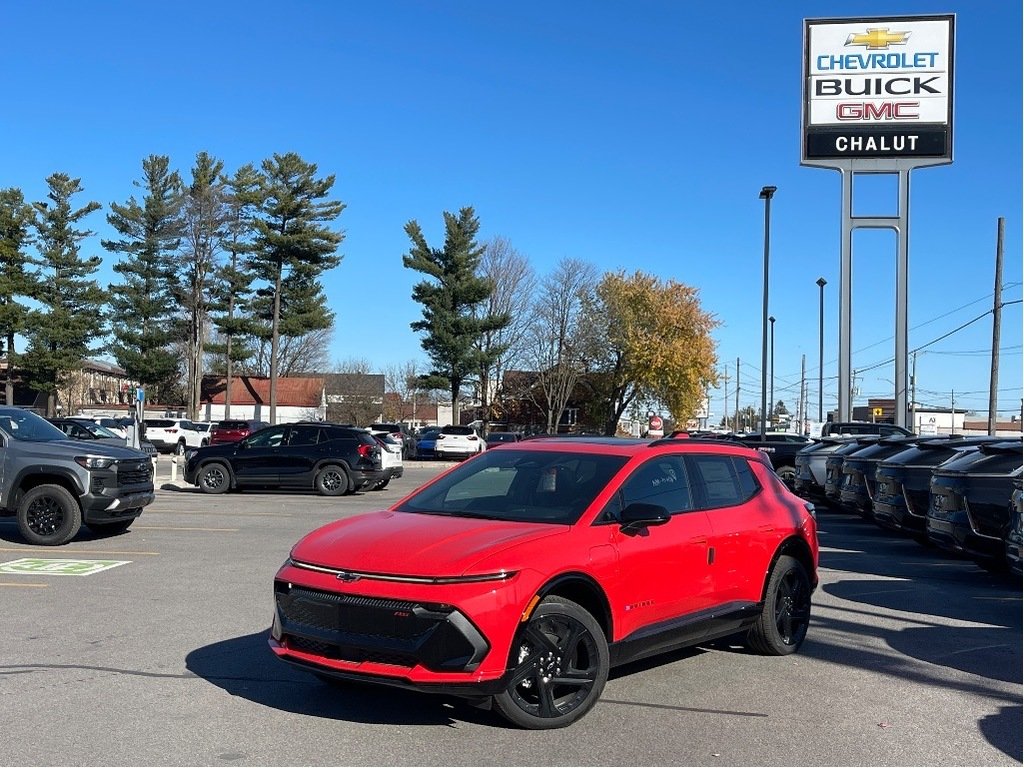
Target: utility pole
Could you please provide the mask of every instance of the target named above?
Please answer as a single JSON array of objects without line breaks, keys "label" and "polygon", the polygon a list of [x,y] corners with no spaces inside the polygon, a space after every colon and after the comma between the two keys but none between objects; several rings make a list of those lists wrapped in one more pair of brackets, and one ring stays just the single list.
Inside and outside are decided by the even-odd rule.
[{"label": "utility pole", "polygon": [[911,429],[915,434],[919,433],[919,427],[917,423],[916,404],[916,367],[917,351],[915,350],[912,356],[912,370],[910,382],[911,386]]},{"label": "utility pole", "polygon": [[997,227],[997,241],[993,315],[993,324],[988,423],[988,431],[990,435],[995,435],[997,426],[997,399],[999,364],[999,356],[1001,325],[1001,309],[1002,305],[1001,296],[1004,233],[1005,221],[1003,217],[999,217]]},{"label": "utility pole", "polygon": [[799,434],[804,434],[804,425],[806,418],[807,405],[806,384],[806,354],[803,353],[801,363],[801,375],[800,394],[798,412],[799,425],[798,430]]},{"label": "utility pole", "polygon": [[955,434],[955,400],[954,398],[955,394],[953,390],[951,390],[951,426],[950,433],[951,435]]},{"label": "utility pole", "polygon": [[724,372],[723,376],[725,385],[724,392],[723,428],[728,430],[729,417],[728,406],[728,388],[729,378],[728,367],[727,364],[724,368]]},{"label": "utility pole", "polygon": [[739,432],[739,406],[740,384],[739,372],[740,370],[740,358],[738,357],[736,361],[736,381],[735,404],[735,419],[734,432]]}]

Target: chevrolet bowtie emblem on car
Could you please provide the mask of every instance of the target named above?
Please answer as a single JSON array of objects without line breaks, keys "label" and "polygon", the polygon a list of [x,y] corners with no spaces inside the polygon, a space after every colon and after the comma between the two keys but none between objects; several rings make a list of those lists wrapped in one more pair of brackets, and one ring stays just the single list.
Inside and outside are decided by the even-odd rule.
[{"label": "chevrolet bowtie emblem on car", "polygon": [[868,28],[866,34],[852,34],[848,36],[845,45],[864,46],[870,50],[886,49],[891,45],[905,45],[911,33],[907,32],[897,32],[889,33],[888,28]]},{"label": "chevrolet bowtie emblem on car", "polygon": [[336,577],[339,581],[349,582],[353,582],[358,581],[361,577],[359,574],[351,572],[343,571],[339,571]]}]

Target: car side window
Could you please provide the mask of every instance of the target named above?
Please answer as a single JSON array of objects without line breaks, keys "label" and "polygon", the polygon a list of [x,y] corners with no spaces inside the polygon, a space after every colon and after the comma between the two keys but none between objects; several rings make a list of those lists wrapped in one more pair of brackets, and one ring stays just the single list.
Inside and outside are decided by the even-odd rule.
[{"label": "car side window", "polygon": [[245,440],[246,444],[250,447],[279,447],[282,443],[286,427],[282,426],[281,427],[263,430],[251,436]]},{"label": "car side window", "polygon": [[305,446],[317,444],[320,432],[320,426],[297,426],[290,429],[287,439],[287,446]]},{"label": "car side window", "polygon": [[699,483],[703,496],[703,508],[712,508],[734,506],[743,503],[753,496],[759,488],[757,481],[745,460],[725,455],[694,454],[689,457],[695,479]]},{"label": "car side window", "polygon": [[671,515],[695,509],[685,464],[681,456],[661,456],[647,461],[631,474],[609,502],[601,516],[603,522],[618,520],[622,509],[632,503],[641,502],[663,506]]}]

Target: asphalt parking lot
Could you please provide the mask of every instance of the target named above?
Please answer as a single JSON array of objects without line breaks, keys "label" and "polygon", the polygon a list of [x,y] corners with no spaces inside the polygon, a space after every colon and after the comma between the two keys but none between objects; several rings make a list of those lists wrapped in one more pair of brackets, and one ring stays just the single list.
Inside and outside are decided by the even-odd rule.
[{"label": "asphalt parking lot", "polygon": [[[414,463],[385,490],[341,498],[250,492],[210,497],[168,484],[127,534],[98,540],[85,531],[64,548],[30,547],[20,539],[13,518],[0,519],[0,599],[5,627],[0,676],[0,764],[18,765],[1019,765],[1021,760],[1022,607],[1020,586],[839,513],[820,512],[821,586],[815,594],[811,630],[799,655],[763,658],[724,641],[615,669],[599,704],[577,724],[559,731],[529,732],[513,729],[497,715],[451,699],[376,688],[335,689],[274,659],[266,644],[273,575],[298,537],[332,519],[388,505],[438,472],[437,465]],[[60,575],[37,561],[62,558],[107,561],[104,571]],[[27,559],[23,572],[7,573],[4,564]]]}]

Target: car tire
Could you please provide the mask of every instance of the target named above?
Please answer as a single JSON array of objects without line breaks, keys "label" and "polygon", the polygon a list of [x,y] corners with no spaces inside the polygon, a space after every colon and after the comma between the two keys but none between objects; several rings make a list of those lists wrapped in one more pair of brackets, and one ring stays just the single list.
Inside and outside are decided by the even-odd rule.
[{"label": "car tire", "polygon": [[82,521],[81,510],[77,500],[72,493],[62,486],[53,484],[43,484],[32,488],[22,496],[17,509],[17,521],[20,534],[31,544],[45,546],[58,546],[67,543],[80,531]]},{"label": "car tire", "polygon": [[391,478],[390,477],[381,481],[380,481],[372,486],[371,490],[383,490],[387,487],[389,483]]},{"label": "car tire", "polygon": [[199,467],[197,478],[197,485],[204,493],[215,494],[223,493],[229,490],[231,485],[230,470],[221,462],[210,462]]},{"label": "car tire", "polygon": [[351,482],[346,469],[339,465],[330,465],[323,468],[317,473],[314,484],[318,494],[326,496],[341,496],[350,492]]},{"label": "car tire", "polygon": [[202,439],[201,442],[200,447],[206,447],[210,444],[208,439]]},{"label": "car tire", "polygon": [[180,440],[175,446],[172,453],[176,456],[183,456],[185,452],[186,448],[186,444],[184,440]]},{"label": "car tire", "polygon": [[134,522],[136,517],[116,521],[99,523],[85,523],[90,531],[99,536],[111,536],[118,535],[127,531]]},{"label": "car tire", "polygon": [[747,645],[762,655],[778,656],[791,654],[797,651],[805,638],[809,624],[811,597],[811,583],[804,566],[793,557],[782,555],[776,562],[769,577],[761,614],[747,634]]},{"label": "car tire", "polygon": [[796,471],[794,466],[784,466],[777,469],[776,472],[777,476],[781,479],[788,489],[793,490],[796,478]]},{"label": "car tire", "polygon": [[512,647],[509,663],[510,672],[505,690],[493,697],[494,705],[501,715],[517,726],[528,729],[547,729],[564,727],[584,716],[599,699],[609,673],[609,651],[604,631],[592,615],[576,603],[558,596],[550,596],[541,601],[517,634]]}]

